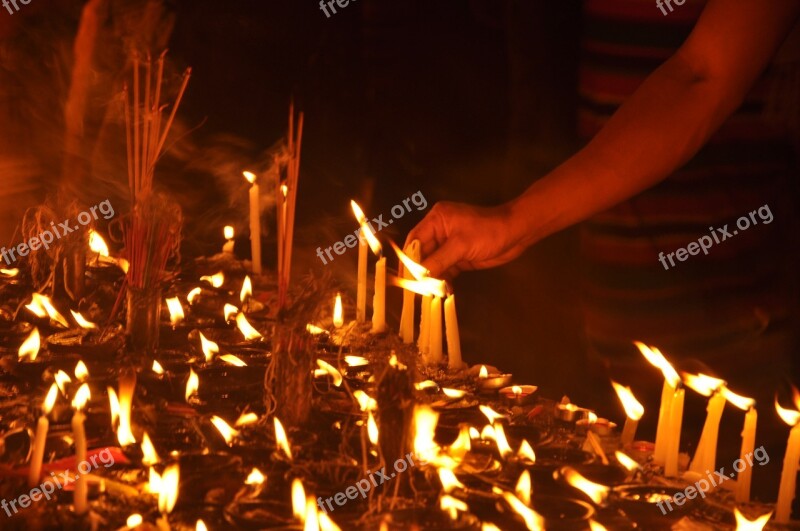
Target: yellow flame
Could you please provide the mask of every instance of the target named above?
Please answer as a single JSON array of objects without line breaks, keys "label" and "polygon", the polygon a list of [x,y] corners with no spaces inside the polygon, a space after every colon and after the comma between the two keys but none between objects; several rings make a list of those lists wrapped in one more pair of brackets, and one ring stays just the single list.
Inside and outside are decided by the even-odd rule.
[{"label": "yellow flame", "polygon": [[113,429],[119,418],[120,404],[117,395],[115,391],[111,386],[107,388],[110,406],[110,410],[111,424]]},{"label": "yellow flame", "polygon": [[306,325],[306,330],[312,335],[318,335],[322,334],[326,332],[326,330],[310,323]]},{"label": "yellow flame", "polygon": [[448,388],[442,388],[442,391],[447,397],[456,399],[463,398],[467,394],[466,391],[456,389]]},{"label": "yellow flame", "polygon": [[300,479],[295,478],[292,483],[291,491],[292,507],[294,517],[299,521],[304,522],[306,518],[306,496],[304,488]]},{"label": "yellow flame", "polygon": [[265,482],[267,478],[263,474],[258,468],[253,468],[248,476],[245,481],[246,484],[251,485],[257,486],[261,485]]},{"label": "yellow flame", "polygon": [[486,416],[490,423],[494,423],[498,419],[504,418],[504,415],[497,412],[488,406],[482,405],[478,407],[482,413]]},{"label": "yellow flame", "polygon": [[379,437],[379,430],[376,422],[372,412],[369,412],[367,425],[368,437],[370,441],[373,445],[378,445]]},{"label": "yellow flame", "polygon": [[262,334],[257,331],[247,320],[244,313],[239,313],[236,318],[237,325],[246,340],[253,340],[261,338]]},{"label": "yellow flame", "polygon": [[159,494],[161,487],[161,477],[159,473],[152,467],[150,467],[149,472],[148,491],[153,494]]},{"label": "yellow flame", "polygon": [[86,329],[93,329],[98,328],[96,324],[89,321],[84,318],[81,313],[70,310],[71,313],[76,322],[81,328]]},{"label": "yellow flame", "polygon": [[221,434],[227,444],[230,446],[234,438],[238,437],[238,431],[233,428],[224,420],[218,416],[215,415],[211,417],[211,422]]},{"label": "yellow flame", "polygon": [[342,385],[343,379],[342,374],[334,367],[328,363],[323,360],[318,359],[317,364],[321,370],[332,377],[334,385],[338,387]]},{"label": "yellow flame", "polygon": [[320,530],[318,517],[317,506],[313,500],[307,500],[305,510],[303,531],[318,531]]},{"label": "yellow flame", "polygon": [[163,375],[165,371],[164,370],[160,363],[156,360],[154,360],[152,366],[152,371],[155,373],[159,375]]},{"label": "yellow flame", "polygon": [[513,451],[509,444],[505,434],[503,425],[495,422],[494,427],[495,442],[496,441],[499,452],[503,458],[506,458],[512,454],[513,454]]},{"label": "yellow flame", "polygon": [[208,529],[206,525],[202,519],[198,519],[196,523],[195,531],[208,531]]},{"label": "yellow flame", "polygon": [[226,303],[223,308],[223,313],[225,321],[229,322],[235,319],[235,316],[240,312],[239,308],[232,304]]},{"label": "yellow flame", "polygon": [[231,240],[233,239],[235,235],[234,231],[234,227],[228,225],[223,228],[223,234],[225,239],[227,240]]},{"label": "yellow flame", "polygon": [[416,453],[422,461],[433,461],[438,454],[439,448],[434,439],[435,435],[435,429],[438,422],[439,415],[430,407],[426,405],[416,405],[414,411],[414,417],[413,417],[415,428],[414,449]]},{"label": "yellow flame", "polygon": [[151,466],[156,464],[160,461],[159,457],[151,440],[148,434],[145,432],[142,439],[141,448],[143,456],[142,461],[143,466]]},{"label": "yellow flame", "polygon": [[201,294],[203,288],[197,287],[191,290],[187,295],[187,300],[190,304],[194,304],[194,302],[195,298]]},{"label": "yellow flame", "polygon": [[392,350],[389,360],[389,365],[394,368],[400,370],[407,370],[407,366],[401,363],[398,358],[394,350]]},{"label": "yellow flame", "polygon": [[590,481],[579,473],[574,469],[570,467],[566,467],[561,471],[564,478],[568,484],[584,493],[598,505],[603,504],[607,499],[610,489],[609,487]]},{"label": "yellow flame", "polygon": [[341,531],[341,529],[325,512],[318,513],[319,527],[320,531]]},{"label": "yellow flame", "polygon": [[616,382],[612,381],[612,384],[623,406],[627,417],[636,421],[640,420],[644,413],[644,408],[640,402],[636,398],[631,391],[630,387],[621,385]]},{"label": "yellow flame", "polygon": [[479,372],[479,378],[484,379],[484,378],[488,378],[488,370],[486,366],[484,365],[482,365]]},{"label": "yellow flame", "polygon": [[607,528],[600,523],[592,519],[589,520],[590,531],[607,531]]},{"label": "yellow flame", "polygon": [[120,378],[119,391],[119,425],[117,431],[117,437],[121,446],[127,446],[136,442],[132,432],[131,421],[131,411],[133,395],[135,390],[135,378],[127,376]]},{"label": "yellow flame", "polygon": [[516,485],[515,490],[516,495],[520,501],[522,501],[525,505],[530,506],[531,505],[532,485],[530,474],[528,470],[524,470],[521,474]]},{"label": "yellow flame", "polygon": [[207,339],[201,331],[199,334],[201,345],[201,349],[204,355],[206,362],[210,362],[213,358],[215,354],[218,354],[220,350],[218,344],[215,342]]},{"label": "yellow flame", "polygon": [[90,250],[94,253],[98,254],[104,257],[109,257],[110,255],[108,247],[105,241],[100,234],[93,230],[94,229],[89,229],[89,239],[88,241]]},{"label": "yellow flame", "polygon": [[215,288],[220,288],[224,283],[225,276],[223,272],[219,272],[215,274],[210,276],[201,276],[199,281],[204,281],[209,283]]},{"label": "yellow flame", "polygon": [[344,323],[344,315],[341,294],[337,293],[334,304],[333,319],[333,323],[336,328],[341,328]]},{"label": "yellow flame", "polygon": [[54,379],[60,390],[62,394],[66,395],[66,384],[71,382],[72,380],[69,375],[62,370],[59,369],[54,376]]},{"label": "yellow flame", "polygon": [[471,450],[471,441],[469,427],[467,424],[462,424],[460,428],[458,437],[456,439],[447,450],[449,455],[457,459],[463,459],[466,454]]},{"label": "yellow flame", "polygon": [[129,516],[126,521],[126,526],[131,529],[135,528],[143,523],[143,518],[139,513],[134,513]]},{"label": "yellow flame", "polygon": [[76,410],[82,410],[86,405],[91,397],[91,393],[88,384],[84,383],[80,387],[73,398],[72,405]]},{"label": "yellow flame", "polygon": [[532,447],[527,440],[523,440],[517,453],[517,456],[522,459],[526,460],[532,463],[536,463],[536,456],[534,451]]},{"label": "yellow flame", "polygon": [[420,264],[419,264],[406,255],[393,241],[389,241],[392,247],[405,268],[416,280],[421,280],[426,277],[430,277],[430,271]]},{"label": "yellow flame", "polygon": [[735,393],[731,391],[726,387],[722,387],[720,391],[728,402],[737,408],[745,411],[751,409],[755,404],[755,400]]},{"label": "yellow flame", "polygon": [[793,400],[795,405],[798,410],[800,410],[800,390],[799,390],[793,385],[792,384],[792,388]]},{"label": "yellow flame", "polygon": [[240,293],[240,300],[243,304],[251,297],[253,293],[252,284],[250,277],[246,276],[243,283]]},{"label": "yellow flame", "polygon": [[351,200],[351,207],[361,227],[361,234],[367,241],[374,254],[380,256],[382,249],[381,245],[372,231],[371,227],[367,224],[367,220],[362,209],[360,207],[354,200]]},{"label": "yellow flame", "polygon": [[0,269],[0,274],[5,275],[3,276],[13,277],[17,276],[19,274],[19,270],[18,268],[14,268],[8,269],[2,268],[4,269]]},{"label": "yellow flame", "polygon": [[65,328],[69,328],[69,325],[66,320],[54,307],[49,297],[48,297],[35,292],[32,295],[32,301],[28,305],[24,306],[38,317],[43,318],[47,316],[52,320],[56,322]]},{"label": "yellow flame", "polygon": [[41,338],[38,329],[35,327],[19,348],[18,353],[18,359],[21,361],[27,357],[31,361],[35,361],[41,348]]},{"label": "yellow flame", "polygon": [[771,512],[758,517],[754,520],[750,520],[741,513],[738,508],[734,508],[734,513],[736,521],[736,531],[759,531],[763,530],[773,513]]},{"label": "yellow flame", "polygon": [[225,354],[220,356],[220,360],[231,365],[239,367],[244,367],[248,364],[236,356],[232,354]]},{"label": "yellow flame", "polygon": [[256,176],[253,172],[247,171],[243,171],[243,175],[245,178],[250,184],[254,184],[256,180]]},{"label": "yellow flame", "polygon": [[289,460],[293,460],[291,448],[289,441],[284,428],[278,417],[273,417],[276,440],[276,443],[278,450],[281,450]]},{"label": "yellow flame", "polygon": [[412,280],[391,276],[390,279],[391,284],[421,295],[428,296],[436,296],[442,298],[446,297],[446,283],[442,280],[437,279],[430,277],[423,278],[422,280]]},{"label": "yellow flame", "polygon": [[501,531],[500,528],[499,528],[492,523],[488,522],[482,522],[481,529],[481,531]]},{"label": "yellow flame", "polygon": [[438,388],[438,384],[431,380],[425,380],[427,381],[420,382],[415,384],[415,389],[420,390],[433,389]]},{"label": "yellow flame", "polygon": [[252,424],[258,421],[259,418],[258,415],[252,412],[247,412],[249,413],[244,413],[239,417],[235,423],[235,427],[240,427]]},{"label": "yellow flame", "polygon": [[43,414],[46,415],[50,413],[53,408],[58,395],[58,386],[54,382],[51,386],[43,402]]},{"label": "yellow flame", "polygon": [[197,374],[190,368],[190,374],[187,382],[185,394],[185,399],[189,402],[190,397],[196,393],[199,388],[199,378]]},{"label": "yellow flame", "polygon": [[180,471],[178,464],[174,464],[167,467],[161,477],[160,484],[158,506],[159,512],[163,514],[169,514],[173,509],[177,502],[179,490]]},{"label": "yellow flame", "polygon": [[800,421],[800,411],[786,409],[781,406],[778,401],[776,395],[775,403],[775,407],[778,414],[781,419],[787,424],[791,426],[796,426]]},{"label": "yellow flame", "polygon": [[621,465],[630,472],[632,472],[640,467],[639,463],[629,456],[621,451],[616,451],[615,454],[616,458],[620,465]]},{"label": "yellow flame", "polygon": [[368,365],[369,361],[365,358],[360,356],[352,355],[345,355],[344,358],[346,364],[351,367],[356,367]]},{"label": "yellow flame", "polygon": [[361,390],[357,390],[353,392],[354,399],[355,397],[359,405],[360,411],[365,411],[369,410],[373,411],[377,409],[377,402],[363,391]]},{"label": "yellow flame", "polygon": [[694,375],[687,373],[683,374],[685,384],[694,391],[706,397],[710,396],[726,384],[723,380],[702,374]]},{"label": "yellow flame", "polygon": [[184,310],[178,297],[175,297],[166,299],[166,302],[170,316],[170,321],[173,326],[176,326],[185,319],[185,315]]},{"label": "yellow flame", "polygon": [[449,495],[444,495],[440,497],[440,509],[445,512],[447,512],[452,520],[457,520],[458,516],[458,511],[467,512],[469,509],[466,503]]},{"label": "yellow flame", "polygon": [[510,492],[503,491],[497,487],[493,487],[493,492],[502,495],[505,500],[508,504],[523,520],[528,530],[539,531],[544,531],[544,518],[535,511],[523,503],[517,496]]},{"label": "yellow flame", "polygon": [[643,343],[636,341],[634,343],[642,354],[647,360],[652,365],[660,370],[671,387],[675,388],[680,382],[680,377],[677,372],[660,351],[654,347],[649,347]]},{"label": "yellow flame", "polygon": [[438,475],[442,485],[443,491],[448,494],[457,488],[464,489],[465,485],[459,481],[453,471],[449,469],[445,468],[438,468]]}]

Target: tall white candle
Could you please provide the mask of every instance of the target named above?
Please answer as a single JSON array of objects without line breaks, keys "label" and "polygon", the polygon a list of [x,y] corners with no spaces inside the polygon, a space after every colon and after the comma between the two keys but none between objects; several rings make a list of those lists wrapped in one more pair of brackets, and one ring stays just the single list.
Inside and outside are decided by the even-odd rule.
[{"label": "tall white candle", "polygon": [[386,320],[385,316],[386,296],[386,257],[382,257],[376,262],[375,279],[375,291],[373,299],[372,333],[381,333],[386,331]]},{"label": "tall white candle", "polygon": [[[88,385],[84,383],[79,389],[73,400],[73,407],[76,409],[72,419],[72,428],[76,451],[76,468],[79,472],[82,468],[81,464],[86,462],[87,454],[87,442],[84,423],[86,418],[82,411],[90,396]],[[76,471],[76,476],[74,492],[74,510],[76,514],[81,515],[85,513],[88,509],[88,485],[85,475]]]},{"label": "tall white candle", "polygon": [[446,297],[444,305],[446,334],[448,353],[448,365],[450,369],[461,369],[463,365],[460,342],[460,335],[458,325],[455,300],[455,295],[453,294]]},{"label": "tall white candle", "polygon": [[689,468],[693,472],[703,474],[707,471],[712,471],[716,469],[715,465],[718,440],[719,428],[726,400],[722,393],[716,391],[708,401],[706,421],[698,443],[697,449]]},{"label": "tall white candle", "polygon": [[362,323],[366,321],[367,278],[368,243],[364,234],[364,228],[362,227],[359,233],[359,242],[357,288],[357,322]]},{"label": "tall white candle", "polygon": [[667,444],[667,449],[665,459],[665,476],[670,477],[678,477],[678,463],[683,412],[684,406],[685,390],[681,388],[675,391],[671,406],[671,410]]},{"label": "tall white candle", "polygon": [[433,296],[430,304],[429,325],[429,344],[428,359],[430,364],[439,364],[443,361],[442,344],[442,299],[438,296]]},{"label": "tall white candle", "polygon": [[262,269],[260,223],[260,191],[259,186],[256,182],[256,175],[250,172],[244,172],[244,176],[252,185],[249,191],[250,215],[250,229],[251,247],[253,271],[255,275],[261,275]]},{"label": "tall white candle", "polygon": [[[744,426],[742,433],[742,441],[740,455],[740,460],[746,464],[748,461],[748,456],[752,456],[755,448],[755,441],[757,421],[757,410],[752,406],[745,416]],[[736,488],[736,503],[749,503],[752,478],[752,467],[746,466],[743,471],[739,473]]]},{"label": "tall white candle", "polygon": [[32,488],[39,485],[47,436],[49,428],[49,421],[47,416],[52,409],[58,394],[58,389],[57,384],[53,384],[50,389],[44,401],[42,414],[38,420],[32,453],[31,462],[29,470],[28,485]]},{"label": "tall white candle", "polygon": [[[415,305],[416,295],[413,291],[407,290],[403,290],[403,305],[400,323],[400,336],[405,344],[411,344],[414,340]],[[408,245],[404,251],[407,256],[412,260],[418,263],[421,261],[420,244],[420,240],[414,240]],[[403,277],[407,279],[414,279],[412,273],[405,267]]]},{"label": "tall white candle", "polygon": [[791,515],[791,508],[796,492],[796,482],[798,470],[800,463],[800,414],[796,411],[786,410],[780,407],[776,399],[776,409],[783,420],[792,427],[787,444],[783,465],[778,496],[776,504],[775,523],[788,523]]},{"label": "tall white candle", "polygon": [[666,461],[668,438],[668,432],[671,415],[673,401],[675,393],[675,388],[670,385],[668,381],[665,380],[662,387],[662,392],[656,436],[655,446],[653,459],[655,464],[664,465]]},{"label": "tall white candle", "polygon": [[430,334],[430,318],[431,304],[433,297],[430,295],[423,295],[421,304],[420,327],[420,331],[418,339],[418,348],[425,359],[427,360],[427,356],[429,352]]}]

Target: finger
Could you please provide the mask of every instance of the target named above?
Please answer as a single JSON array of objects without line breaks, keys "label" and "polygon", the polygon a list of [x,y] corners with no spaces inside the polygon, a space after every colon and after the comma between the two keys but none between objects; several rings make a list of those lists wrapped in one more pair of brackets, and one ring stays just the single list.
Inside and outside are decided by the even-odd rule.
[{"label": "finger", "polygon": [[439,218],[429,213],[419,224],[410,231],[405,241],[404,248],[408,246],[415,239],[420,241],[421,248],[421,252],[425,255],[432,251],[436,246],[435,236],[436,232],[435,225],[440,222]]},{"label": "finger", "polygon": [[431,276],[438,278],[442,274],[455,265],[463,259],[463,252],[460,247],[462,247],[452,238],[446,241],[424,260],[422,265],[431,271]]}]

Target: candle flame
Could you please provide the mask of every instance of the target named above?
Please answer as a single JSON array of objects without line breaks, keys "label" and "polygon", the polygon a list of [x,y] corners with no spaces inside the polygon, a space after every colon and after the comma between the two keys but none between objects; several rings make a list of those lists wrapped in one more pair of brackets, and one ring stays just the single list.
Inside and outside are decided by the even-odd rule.
[{"label": "candle flame", "polygon": [[372,231],[371,227],[368,223],[363,211],[357,203],[353,200],[351,200],[351,207],[361,227],[361,234],[367,241],[374,254],[380,257],[382,252],[382,248],[380,243]]},{"label": "candle flame", "polygon": [[162,514],[170,514],[177,502],[179,489],[180,472],[178,464],[174,464],[167,467],[161,477],[160,482],[158,505],[159,512]]},{"label": "candle flame", "polygon": [[368,365],[369,361],[365,358],[360,356],[352,355],[345,355],[344,358],[346,364],[351,367],[356,367]]},{"label": "candle flame", "polygon": [[482,365],[479,372],[479,378],[483,379],[488,378],[488,370],[486,366],[484,365]]},{"label": "candle flame", "polygon": [[773,514],[773,511],[758,517],[754,520],[750,520],[740,512],[738,508],[734,508],[734,513],[736,521],[736,531],[762,531]]},{"label": "candle flame", "polygon": [[86,405],[91,397],[91,393],[88,384],[84,383],[80,387],[73,398],[72,405],[76,410],[81,411]]},{"label": "candle flame", "polygon": [[136,381],[135,376],[127,375],[120,377],[119,388],[119,425],[117,431],[117,437],[119,442],[122,447],[132,444],[136,442],[132,432],[131,421],[131,410]]},{"label": "candle flame", "polygon": [[643,343],[636,340],[634,343],[642,354],[647,360],[652,365],[660,370],[670,386],[674,388],[680,383],[680,377],[675,369],[667,360],[660,350],[654,347],[649,347]]},{"label": "candle flame", "polygon": [[527,506],[531,506],[532,484],[530,474],[528,470],[524,470],[521,474],[516,485],[515,490],[516,495],[520,501],[522,501]]},{"label": "candle flame", "polygon": [[276,440],[276,443],[278,450],[282,451],[289,460],[293,460],[291,448],[289,441],[284,428],[278,417],[273,417]]},{"label": "candle flame", "polygon": [[737,408],[746,411],[750,409],[755,406],[755,399],[742,396],[735,393],[731,391],[726,387],[722,387],[720,391],[728,402]]},{"label": "candle flame", "polygon": [[49,317],[51,320],[56,322],[64,328],[69,328],[69,325],[66,320],[54,307],[49,297],[33,292],[31,302],[24,307],[40,318]]},{"label": "candle flame", "polygon": [[319,525],[320,531],[341,531],[341,528],[337,525],[333,521],[327,514],[323,512],[324,513],[318,513]]},{"label": "candle flame", "polygon": [[197,519],[195,531],[208,531],[208,529],[206,525],[202,519],[199,519],[198,521]]},{"label": "candle flame", "polygon": [[219,272],[215,274],[210,276],[201,276],[199,281],[204,281],[209,283],[215,288],[220,288],[224,283],[225,276],[223,272]]},{"label": "candle flame", "polygon": [[422,462],[433,462],[437,456],[439,451],[439,447],[435,442],[435,430],[439,416],[430,406],[424,405],[416,405],[414,409],[414,415],[413,420],[415,428],[414,449],[416,454]]},{"label": "candle flame", "polygon": [[252,470],[244,482],[248,485],[259,486],[265,482],[267,478],[263,474],[258,468],[253,468]]},{"label": "candle flame", "polygon": [[327,332],[326,331],[326,330],[310,323],[306,325],[306,331],[312,335],[319,335]]},{"label": "candle flame", "polygon": [[237,325],[246,340],[255,340],[263,337],[247,320],[244,314],[240,312],[236,318]]},{"label": "candle flame", "polygon": [[305,490],[300,479],[296,478],[292,482],[291,493],[293,516],[298,520],[302,522],[306,521],[306,497]]},{"label": "candle flame", "polygon": [[4,269],[0,269],[0,274],[1,274],[8,277],[15,277],[19,274],[19,270],[18,268],[14,268],[8,269],[2,268]]},{"label": "candle flame", "polygon": [[308,499],[306,503],[305,509],[305,513],[303,518],[304,524],[303,531],[320,531],[317,507],[313,499]]},{"label": "candle flame", "polygon": [[57,384],[53,383],[51,386],[43,402],[42,410],[44,415],[48,415],[52,410],[58,395],[59,390]]},{"label": "candle flame", "polygon": [[344,323],[344,315],[341,294],[337,293],[335,300],[334,306],[333,317],[333,323],[336,328],[341,328]]},{"label": "candle flame", "polygon": [[792,384],[792,388],[793,400],[795,405],[798,410],[800,410],[800,391],[793,385]]},{"label": "candle flame", "polygon": [[498,419],[504,418],[504,415],[497,412],[490,407],[482,404],[479,408],[482,413],[486,416],[490,423],[494,423]]},{"label": "candle flame", "polygon": [[503,425],[498,423],[493,424],[494,430],[494,438],[498,448],[500,455],[504,458],[508,458],[513,452],[513,451],[509,444],[505,434]]},{"label": "candle flame", "polygon": [[126,521],[126,526],[131,529],[135,528],[143,523],[143,518],[139,513],[134,513],[129,516]]},{"label": "candle flame", "polygon": [[457,389],[447,388],[442,388],[442,391],[447,397],[455,399],[463,398],[467,394],[466,391]]},{"label": "candle flame", "polygon": [[119,419],[119,415],[120,407],[117,395],[114,389],[110,385],[107,389],[109,399],[111,423],[112,429]]},{"label": "candle flame", "polygon": [[199,389],[199,378],[192,368],[190,370],[190,374],[187,382],[185,394],[185,398],[188,403],[190,397],[196,393]]},{"label": "candle flame", "polygon": [[286,184],[282,184],[280,187],[282,195],[283,195],[285,199],[288,195],[288,187]]},{"label": "candle flame", "polygon": [[98,328],[96,324],[89,321],[84,318],[81,313],[70,310],[71,313],[76,322],[81,328],[86,329],[93,329]]},{"label": "candle flame", "polygon": [[141,448],[143,456],[142,459],[142,464],[145,466],[151,466],[156,464],[160,461],[159,457],[151,440],[148,434],[145,432],[142,439]]},{"label": "candle flame", "polygon": [[220,417],[215,415],[210,418],[212,423],[220,433],[225,441],[230,447],[234,438],[237,437],[239,432],[233,428],[224,420]]},{"label": "candle flame", "polygon": [[448,454],[453,457],[460,460],[471,450],[471,441],[469,427],[467,424],[462,424],[460,428],[458,437],[456,439],[450,446],[447,451]]},{"label": "candle flame", "polygon": [[615,454],[616,458],[620,465],[630,472],[640,468],[639,463],[629,456],[621,451],[616,451]]},{"label": "candle flame", "polygon": [[224,238],[227,240],[232,240],[234,237],[234,227],[229,225],[224,227],[223,232]]},{"label": "candle flame", "polygon": [[589,520],[590,531],[607,531],[606,527],[600,523],[592,519]]},{"label": "candle flame", "polygon": [[358,401],[359,407],[361,411],[365,411],[369,410],[374,411],[377,409],[377,402],[363,391],[361,390],[357,390],[353,392],[354,398]]},{"label": "candle flame", "polygon": [[430,271],[420,264],[419,264],[406,255],[393,241],[389,241],[392,247],[407,271],[417,280],[421,280],[426,277],[430,277]]},{"label": "candle flame", "polygon": [[544,518],[535,511],[523,503],[517,496],[510,492],[503,491],[497,487],[493,487],[493,493],[502,495],[505,500],[508,504],[523,520],[528,530],[537,531],[544,531]]},{"label": "candle flame", "polygon": [[152,371],[155,373],[159,375],[163,375],[165,371],[164,370],[160,363],[156,360],[154,360],[152,366]]},{"label": "candle flame", "polygon": [[683,375],[685,385],[703,396],[709,397],[710,396],[722,388],[726,384],[723,380],[706,375],[701,373],[696,375],[685,373]]},{"label": "candle flame", "polygon": [[194,302],[195,298],[201,294],[203,288],[197,287],[191,290],[187,295],[187,300],[190,304],[194,304]]},{"label": "candle flame", "polygon": [[247,412],[249,413],[244,413],[239,417],[235,423],[235,426],[238,427],[246,426],[257,422],[259,418],[258,415],[252,412]]},{"label": "candle flame", "polygon": [[223,310],[223,315],[226,322],[230,322],[235,319],[235,316],[240,312],[239,308],[229,303],[225,303]]},{"label": "candle flame", "polygon": [[60,390],[62,394],[66,397],[66,384],[71,382],[72,380],[67,373],[59,369],[54,376],[54,379]]},{"label": "candle flame", "polygon": [[442,298],[446,296],[446,283],[442,280],[436,279],[431,277],[427,277],[420,280],[411,280],[398,277],[391,275],[389,279],[391,285],[397,286],[409,291],[425,296],[436,296]]},{"label": "candle flame", "polygon": [[581,491],[589,497],[595,504],[600,505],[604,504],[609,494],[610,488],[606,486],[590,481],[574,469],[570,467],[565,467],[561,470],[561,474],[569,485]]},{"label": "candle flame", "polygon": [[199,334],[201,345],[201,349],[204,355],[206,362],[209,362],[213,359],[214,355],[219,353],[219,347],[217,343],[213,341],[207,339],[201,331]]},{"label": "candle flame", "polygon": [[153,494],[159,494],[161,487],[161,476],[153,467],[149,467],[149,478],[147,490]]},{"label": "candle flame", "polygon": [[636,399],[631,390],[630,387],[621,385],[616,382],[612,381],[612,384],[623,406],[627,417],[635,421],[640,420],[644,413],[644,408],[640,402]]},{"label": "candle flame", "polygon": [[333,380],[334,385],[337,387],[341,386],[343,379],[342,374],[334,367],[328,363],[323,360],[318,359],[317,364],[320,368],[325,373],[331,376]]},{"label": "candle flame", "polygon": [[109,257],[110,255],[108,247],[105,241],[100,234],[93,230],[94,229],[89,229],[88,236],[88,242],[90,250],[95,253],[101,256],[105,257]]},{"label": "candle flame", "polygon": [[225,354],[220,356],[220,360],[231,365],[239,367],[243,367],[247,366],[247,363],[243,361],[243,360],[232,354]]},{"label": "candle flame", "polygon": [[74,374],[78,381],[82,382],[88,378],[89,374],[88,369],[83,361],[79,359],[74,370]]},{"label": "candle flame", "polygon": [[523,440],[517,453],[518,457],[531,463],[536,463],[536,456],[534,451],[527,439]]},{"label": "candle flame", "polygon": [[424,380],[426,381],[416,383],[414,387],[418,390],[434,389],[438,388],[438,384],[431,380]]},{"label": "candle flame", "polygon": [[21,361],[27,357],[31,361],[35,361],[41,348],[41,338],[37,327],[35,327],[19,348],[18,353],[18,359]]},{"label": "candle flame", "polygon": [[379,441],[379,431],[378,426],[373,415],[371,411],[368,414],[367,431],[369,440],[372,444],[377,446]]},{"label": "candle flame", "polygon": [[247,171],[243,171],[243,175],[246,180],[251,184],[254,184],[256,180],[256,176],[253,172]]},{"label": "candle flame", "polygon": [[513,395],[514,393],[515,398],[519,398],[522,393],[522,389],[520,386],[516,385],[515,385],[511,388]]},{"label": "candle flame", "polygon": [[453,471],[447,468],[438,468],[438,475],[442,485],[443,491],[448,494],[457,488],[464,489],[465,485],[459,481]]},{"label": "candle flame", "polygon": [[240,293],[240,300],[243,305],[253,294],[252,283],[250,277],[246,276],[243,283]]},{"label": "candle flame", "polygon": [[787,425],[792,426],[797,425],[800,421],[800,411],[785,409],[780,405],[776,395],[775,402],[775,407],[777,412],[779,416]]},{"label": "candle flame", "polygon": [[440,497],[440,509],[443,511],[448,513],[450,517],[454,521],[458,519],[458,511],[467,512],[469,509],[466,503],[449,495],[444,495]]},{"label": "candle flame", "polygon": [[170,316],[170,321],[173,327],[177,326],[180,323],[185,319],[185,315],[184,310],[178,297],[175,297],[166,299],[166,302]]}]

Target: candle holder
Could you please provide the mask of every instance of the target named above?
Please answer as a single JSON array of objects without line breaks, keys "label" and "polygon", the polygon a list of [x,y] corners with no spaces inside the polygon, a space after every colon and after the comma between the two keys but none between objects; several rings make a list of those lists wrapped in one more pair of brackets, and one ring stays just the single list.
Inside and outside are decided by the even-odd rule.
[{"label": "candle holder", "polygon": [[137,289],[139,288],[128,287],[127,298],[127,320],[126,333],[129,347],[135,352],[151,357],[155,352],[158,346],[160,329],[162,296],[162,288]]},{"label": "candle holder", "polygon": [[115,325],[94,329],[71,329],[53,334],[47,338],[48,350],[54,354],[72,354],[88,360],[92,359],[100,361],[113,359],[116,353],[124,347],[125,339],[121,325]]},{"label": "candle holder", "polygon": [[512,380],[513,376],[512,374],[491,374],[484,378],[479,378],[477,381],[477,388],[482,392],[490,392],[499,390],[509,385]]},{"label": "candle holder", "polygon": [[501,396],[510,404],[518,406],[522,406],[532,404],[535,400],[534,393],[538,390],[538,386],[526,385],[516,386],[504,387],[499,391]]},{"label": "candle holder", "polygon": [[556,404],[554,411],[554,415],[557,420],[568,423],[575,423],[579,420],[588,419],[591,411],[587,409],[579,407],[573,404],[569,403],[567,404]]}]

